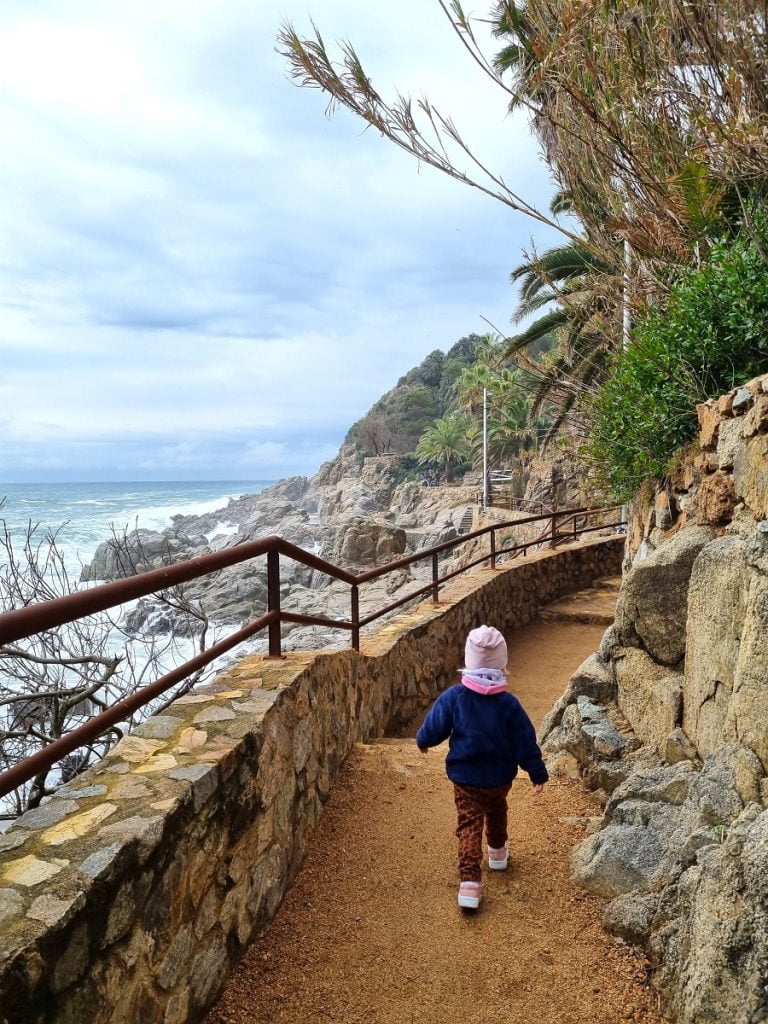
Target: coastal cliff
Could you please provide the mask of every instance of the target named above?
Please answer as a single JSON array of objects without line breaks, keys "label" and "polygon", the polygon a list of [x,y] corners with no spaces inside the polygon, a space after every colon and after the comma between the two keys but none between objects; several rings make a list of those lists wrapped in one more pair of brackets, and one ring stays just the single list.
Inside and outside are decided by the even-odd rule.
[{"label": "coastal cliff", "polygon": [[[482,485],[479,473],[468,471],[458,485],[437,486],[418,469],[412,449],[422,431],[455,405],[460,373],[474,364],[483,340],[471,334],[445,352],[432,352],[385,393],[349,431],[336,457],[322,465],[313,477],[289,477],[258,493],[230,500],[225,508],[202,515],[175,515],[169,528],[161,531],[138,529],[102,542],[82,572],[82,581],[110,580],[277,534],[333,563],[357,572],[380,566],[402,556],[451,539],[477,525],[477,497]],[[208,619],[223,623],[245,623],[263,614],[268,594],[265,559],[257,559],[199,579],[185,586],[185,601],[201,607]],[[281,566],[282,599],[304,614],[348,618],[349,589],[316,571],[285,559]],[[557,507],[580,504],[579,476],[563,454],[532,456],[517,482],[533,500]],[[180,636],[198,628],[200,620],[157,598],[146,598],[128,612],[125,623],[130,632],[146,634],[175,633]],[[390,602],[407,585],[430,578],[431,566],[427,561],[362,587],[359,606],[363,615]],[[286,650],[308,650],[341,643],[344,638],[319,626],[284,625]],[[476,546],[459,554],[464,560],[479,555]],[[505,511],[503,519],[520,518]]]},{"label": "coastal cliff", "polygon": [[757,1024],[768,1020],[768,604],[768,374],[698,408],[700,430],[697,443],[681,456],[671,478],[639,499],[632,514],[623,581],[614,625],[607,630],[600,649],[583,664],[542,727],[542,741],[555,771],[582,774],[604,803],[603,817],[573,855],[574,879],[606,900],[605,924],[617,936],[646,947],[664,1011],[680,1024]]}]

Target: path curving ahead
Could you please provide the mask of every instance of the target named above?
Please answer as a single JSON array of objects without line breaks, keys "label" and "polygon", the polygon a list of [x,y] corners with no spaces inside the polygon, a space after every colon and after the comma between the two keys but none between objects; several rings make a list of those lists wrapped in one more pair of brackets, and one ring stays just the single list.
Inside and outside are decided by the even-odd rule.
[{"label": "path curving ahead", "polygon": [[[207,1016],[206,1024],[548,1024],[660,1024],[655,994],[648,984],[644,960],[600,929],[599,902],[569,884],[568,851],[585,833],[585,818],[600,812],[576,781],[554,779],[536,799],[526,775],[514,783],[510,797],[511,866],[507,872],[484,872],[482,907],[476,914],[464,914],[456,906],[455,827],[452,789],[443,772],[444,747],[421,756],[411,738],[359,745],[344,766],[313,838],[305,865],[280,910],[242,960],[220,1002]],[[537,724],[563,690],[570,674],[598,646],[604,626],[559,621],[533,624],[510,637],[511,686]]]}]

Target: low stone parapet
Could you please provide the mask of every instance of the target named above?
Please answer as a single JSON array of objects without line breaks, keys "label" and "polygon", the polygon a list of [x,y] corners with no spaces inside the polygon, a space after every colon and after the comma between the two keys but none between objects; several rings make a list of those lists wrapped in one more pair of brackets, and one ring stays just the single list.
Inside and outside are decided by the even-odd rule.
[{"label": "low stone parapet", "polygon": [[391,732],[410,720],[457,677],[466,631],[486,621],[508,632],[533,620],[538,606],[620,571],[624,538],[611,536],[459,578],[442,593],[439,606],[424,603],[365,640],[360,655],[349,650],[290,655],[277,663],[250,656],[211,685],[185,695],[120,742],[105,760],[57,792],[44,805],[23,815],[0,839],[0,1023],[5,1024],[102,1024],[109,1021],[173,1024],[197,1020],[222,990],[233,964],[257,931],[272,917],[303,860],[312,831],[342,763],[354,743]]}]

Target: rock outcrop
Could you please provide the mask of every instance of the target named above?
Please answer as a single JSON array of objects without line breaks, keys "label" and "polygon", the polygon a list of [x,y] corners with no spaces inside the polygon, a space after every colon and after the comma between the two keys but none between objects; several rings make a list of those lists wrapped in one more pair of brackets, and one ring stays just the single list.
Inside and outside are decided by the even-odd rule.
[{"label": "rock outcrop", "polygon": [[[230,500],[224,509],[198,516],[174,516],[170,527],[161,532],[139,529],[101,543],[81,576],[83,580],[112,580],[271,535],[281,536],[331,562],[359,572],[382,566],[404,555],[456,537],[467,510],[473,507],[477,486],[428,487],[398,477],[398,459],[385,456],[364,458],[353,445],[344,445],[335,459],[323,465],[314,477],[289,477],[257,494]],[[266,609],[267,585],[265,558],[256,558],[184,585],[184,601],[201,609],[214,621],[241,625],[261,615]],[[280,560],[282,604],[305,613],[347,619],[349,614],[349,589],[319,572],[286,558]],[[185,636],[200,628],[198,620],[155,598],[144,598],[126,614],[124,624],[131,633],[155,634],[170,632]],[[427,562],[379,582],[374,580],[361,589],[360,606],[362,615],[391,602],[391,595],[412,580],[427,581],[432,566]],[[346,639],[323,629],[286,624],[285,649],[314,649]]]},{"label": "rock outcrop", "polygon": [[679,1024],[764,1024],[768,1017],[768,627],[768,375],[699,408],[700,438],[670,484],[634,509],[623,584],[614,625],[607,632],[599,651],[585,662],[542,727],[542,741],[555,771],[579,770],[606,806],[601,824],[574,852],[573,873],[579,884],[607,900],[604,924],[614,934],[647,948],[665,1012]]}]

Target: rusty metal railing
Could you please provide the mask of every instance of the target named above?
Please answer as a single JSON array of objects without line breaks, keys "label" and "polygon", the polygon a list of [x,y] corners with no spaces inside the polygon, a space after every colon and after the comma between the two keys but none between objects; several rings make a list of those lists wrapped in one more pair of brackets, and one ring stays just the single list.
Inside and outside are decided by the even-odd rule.
[{"label": "rusty metal railing", "polygon": [[[281,658],[281,623],[324,626],[349,631],[352,649],[360,650],[360,629],[417,598],[429,594],[433,603],[439,603],[439,586],[478,565],[488,562],[491,570],[496,569],[501,556],[515,556],[545,544],[553,548],[591,532],[624,526],[621,516],[614,522],[586,525],[596,517],[603,518],[621,508],[613,505],[607,508],[566,510],[490,525],[357,575],[333,564],[277,536],[252,541],[45,602],[30,605],[0,615],[0,646],[8,644],[178,585],[266,554],[267,566],[267,613],[98,715],[0,774],[0,798],[75,750],[94,740],[179,682],[258,633],[268,630],[268,658]],[[282,609],[280,594],[280,560],[282,555],[350,586],[350,619],[340,620],[288,611]],[[363,618],[359,610],[359,586],[427,559],[431,561],[431,581]],[[440,576],[440,555],[489,534],[489,551],[455,569]],[[536,539],[516,544],[497,546],[497,535],[502,531],[546,520],[546,528]]]},{"label": "rusty metal railing", "polygon": [[[499,491],[493,484],[489,489],[488,505],[497,508],[513,511],[527,512],[533,514],[543,516],[551,515],[554,511],[551,506],[541,501],[537,501],[511,496]],[[482,505],[483,497],[483,492],[477,491],[475,498],[477,504]]]}]

